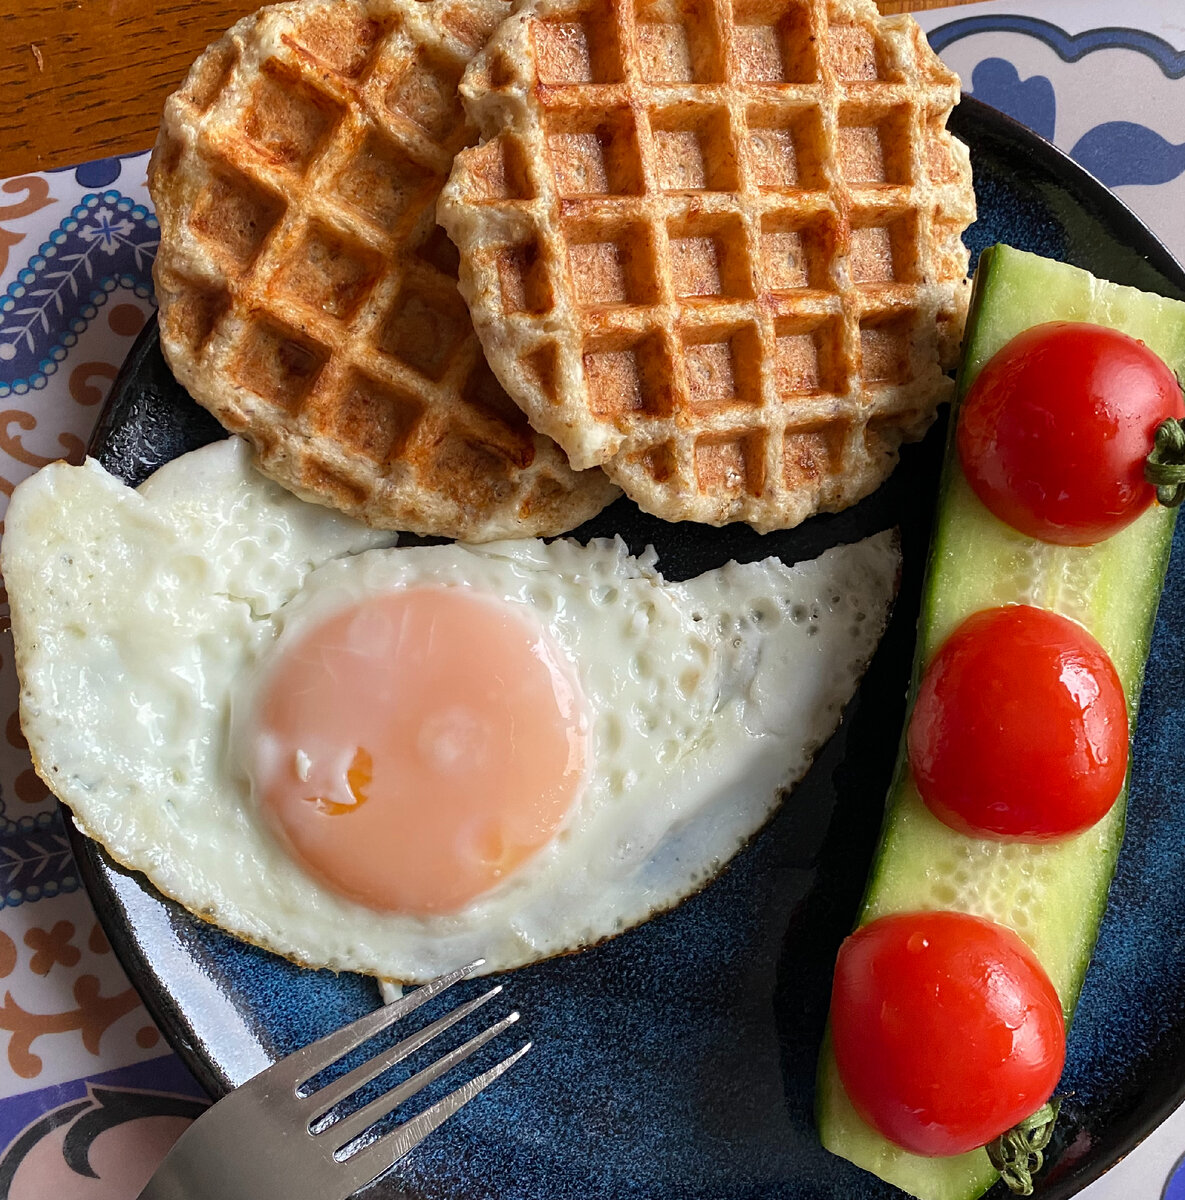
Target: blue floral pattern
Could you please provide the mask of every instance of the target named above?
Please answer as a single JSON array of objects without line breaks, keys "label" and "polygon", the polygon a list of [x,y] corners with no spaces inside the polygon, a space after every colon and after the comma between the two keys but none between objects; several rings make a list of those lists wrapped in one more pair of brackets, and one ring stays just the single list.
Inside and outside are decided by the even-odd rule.
[{"label": "blue floral pattern", "polygon": [[1004,112],[1049,140],[1053,140],[1056,117],[1056,97],[1052,83],[1047,77],[1039,75],[1022,80],[1015,66],[1007,60],[993,57],[982,60],[973,70],[972,87],[968,94]]},{"label": "blue floral pattern", "polygon": [[[1094,52],[1119,48],[1140,53],[1155,63],[1166,80],[1185,77],[1185,54],[1161,38],[1141,30],[1122,28],[1099,29],[1072,35],[1052,23],[1023,15],[962,17],[932,30],[928,40],[940,52],[964,39],[986,32],[1022,33],[1050,47],[1064,62],[1077,62]],[[1142,123],[1110,120],[1087,130],[1069,150],[1071,156],[1108,187],[1165,184],[1185,173],[1185,143],[1176,144]],[[1052,142],[1055,133],[1056,99],[1051,80],[1042,74],[1022,79],[1015,65],[1004,57],[983,58],[973,69],[970,94],[1026,124]]]},{"label": "blue floral pattern", "polygon": [[1146,126],[1126,121],[1114,121],[1098,124],[1077,140],[1070,155],[1109,188],[1134,184],[1155,185],[1169,182],[1185,172],[1185,143],[1174,144]]},{"label": "blue floral pattern", "polygon": [[70,849],[62,814],[55,808],[32,816],[24,816],[15,821],[5,817],[0,818],[0,906],[9,907],[75,891],[80,883]]},{"label": "blue floral pattern", "polygon": [[116,190],[85,194],[8,287],[0,302],[0,398],[43,388],[111,293],[125,287],[143,299],[152,299],[151,269],[159,239],[159,224],[150,210]]}]

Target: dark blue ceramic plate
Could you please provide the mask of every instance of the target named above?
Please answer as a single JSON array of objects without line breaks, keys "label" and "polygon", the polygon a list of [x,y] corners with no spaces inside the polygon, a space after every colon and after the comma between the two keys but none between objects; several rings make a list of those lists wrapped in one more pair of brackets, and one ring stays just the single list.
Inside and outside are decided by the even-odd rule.
[{"label": "dark blue ceramic plate", "polygon": [[[943,430],[907,452],[890,483],[855,509],[779,535],[661,524],[621,501],[577,535],[620,531],[636,550],[652,539],[669,576],[684,577],[727,560],[776,554],[793,561],[891,524],[902,527],[907,570],[892,626],[841,728],[783,811],[718,881],[674,911],[589,952],[514,972],[504,983],[536,1048],[509,1075],[411,1154],[370,1194],[437,1200],[871,1200],[900,1194],[819,1148],[812,1121],[814,1070],[836,948],[852,923],[871,854],[899,733]],[[1070,1092],[1040,1195],[1066,1198],[1105,1170],[1171,1111],[1185,1092],[1185,861],[1185,808],[1176,802],[1185,770],[1185,722],[1179,687],[1185,675],[1185,548],[1178,539],[1141,704],[1128,832],[1100,941],[1071,1036],[1063,1090]],[[221,934],[160,897],[141,878],[116,869],[92,843],[76,838],[82,869],[112,941],[164,1031],[200,1080],[216,1095],[286,1053],[374,1005],[377,993],[369,980],[303,970]],[[999,240],[1083,266],[1109,279],[1185,298],[1185,274],[1134,216],[1072,162],[1018,124],[969,99],[955,113],[951,126],[972,148],[981,218],[966,236],[974,252]],[[172,381],[150,329],[127,362],[96,434],[93,451],[110,469],[136,482],[162,462],[221,433]]]}]

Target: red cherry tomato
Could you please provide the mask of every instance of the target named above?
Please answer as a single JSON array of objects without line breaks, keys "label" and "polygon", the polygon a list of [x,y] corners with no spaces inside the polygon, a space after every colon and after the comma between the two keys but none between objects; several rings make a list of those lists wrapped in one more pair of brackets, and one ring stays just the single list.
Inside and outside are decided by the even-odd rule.
[{"label": "red cherry tomato", "polygon": [[1011,929],[959,912],[927,912],[884,916],[855,932],[840,948],[833,985],[830,1024],[836,1063],[843,1086],[860,1116],[892,1142],[918,1155],[957,1155],[984,1145],[1039,1109],[1054,1091],[1065,1057],[1064,1018],[1056,990],[1031,950]]},{"label": "red cherry tomato", "polygon": [[924,671],[907,733],[908,758],[918,790],[930,810],[950,827],[968,835],[1041,841],[1067,836],[1092,826],[1108,812],[1123,786],[1128,760],[1128,721],[1122,686],[1108,654],[1084,628],[1059,614],[1028,606],[1015,605],[981,611],[964,621],[939,649]]},{"label": "red cherry tomato", "polygon": [[1059,544],[1089,545],[1113,535],[1141,514],[1155,498],[1155,489],[1143,479],[1144,462],[1153,446],[1155,430],[1164,419],[1185,417],[1181,388],[1165,363],[1141,342],[1119,331],[1083,323],[1056,322],[1033,327],[1010,341],[983,368],[966,395],[960,411],[957,444],[962,467],[975,493],[998,518],[1030,537]]}]

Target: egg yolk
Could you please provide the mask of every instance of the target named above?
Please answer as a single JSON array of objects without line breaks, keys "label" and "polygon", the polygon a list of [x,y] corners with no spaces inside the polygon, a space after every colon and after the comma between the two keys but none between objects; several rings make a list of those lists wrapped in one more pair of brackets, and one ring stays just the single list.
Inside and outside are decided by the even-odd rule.
[{"label": "egg yolk", "polygon": [[423,587],[369,597],[303,633],[279,655],[263,686],[250,767],[252,790],[276,830],[305,867],[330,887],[372,908],[422,915],[455,911],[496,885],[553,838],[573,804],[583,776],[588,736],[585,706],[572,669],[541,628],[512,606],[459,589]]}]

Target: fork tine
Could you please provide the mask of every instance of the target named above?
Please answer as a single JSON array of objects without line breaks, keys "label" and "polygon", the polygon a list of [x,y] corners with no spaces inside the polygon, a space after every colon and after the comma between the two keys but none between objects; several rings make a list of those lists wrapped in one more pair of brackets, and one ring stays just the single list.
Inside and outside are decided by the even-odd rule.
[{"label": "fork tine", "polygon": [[463,967],[458,968],[424,985],[393,1003],[380,1007],[283,1059],[263,1073],[271,1084],[287,1079],[295,1089],[348,1052],[457,982],[467,977],[484,965],[485,959],[479,959]]},{"label": "fork tine", "polygon": [[423,1139],[523,1057],[533,1044],[528,1041],[510,1056],[454,1091],[409,1121],[398,1127],[347,1159],[342,1164],[348,1174],[348,1185],[356,1191],[377,1178],[419,1144]]},{"label": "fork tine", "polygon": [[358,1110],[329,1125],[317,1133],[331,1135],[336,1153],[340,1151],[377,1121],[394,1111],[400,1105],[458,1064],[519,1019],[519,1012],[513,1012],[499,1021]]},{"label": "fork tine", "polygon": [[498,985],[485,993],[461,1005],[425,1027],[361,1064],[342,1077],[329,1083],[308,1097],[309,1103],[316,1103],[316,1112],[310,1123],[311,1127],[333,1107],[386,1070],[423,1046],[502,992],[502,985]]}]

